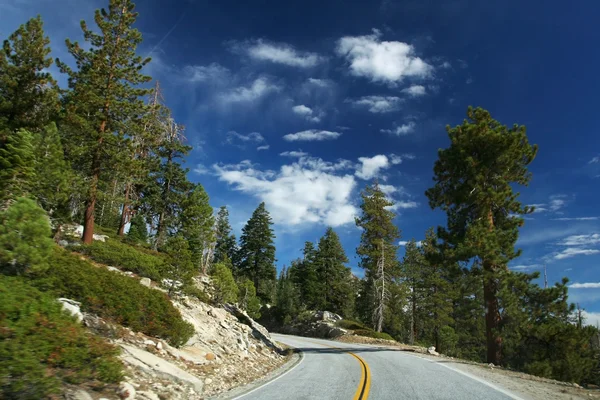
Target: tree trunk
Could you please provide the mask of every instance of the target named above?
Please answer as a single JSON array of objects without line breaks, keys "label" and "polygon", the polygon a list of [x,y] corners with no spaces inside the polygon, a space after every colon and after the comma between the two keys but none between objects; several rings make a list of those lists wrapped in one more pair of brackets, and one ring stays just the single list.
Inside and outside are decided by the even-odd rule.
[{"label": "tree trunk", "polygon": [[412,302],[411,323],[411,344],[414,344],[418,337],[417,333],[416,322],[416,318],[415,318],[417,310],[416,301],[416,286],[414,281],[413,279],[412,294],[412,299],[411,304]]},{"label": "tree trunk", "polygon": [[129,205],[129,198],[131,185],[128,181],[126,184],[125,192],[125,196],[121,216],[119,227],[117,232],[118,236],[124,236],[124,230],[125,226],[128,222],[129,214],[130,214]]},{"label": "tree trunk", "polygon": [[[502,356],[502,339],[499,330],[500,321],[499,304],[497,296],[498,289],[496,280],[497,268],[494,264],[484,259],[483,266],[484,300],[486,308],[486,331],[487,353],[487,362],[496,365],[500,365]],[[494,230],[494,221],[491,209],[487,215],[490,231]]]},{"label": "tree trunk", "polygon": [[95,206],[97,198],[97,189],[101,168],[101,148],[103,141],[103,134],[106,128],[106,121],[102,121],[99,131],[100,131],[100,136],[98,140],[98,144],[95,150],[92,162],[92,178],[88,198],[86,202],[86,208],[84,218],[83,243],[87,244],[91,244],[93,240],[94,222]]},{"label": "tree trunk", "polygon": [[380,281],[380,285],[376,286],[377,292],[377,300],[378,302],[375,315],[376,319],[376,331],[381,332],[384,318],[385,296],[386,291],[385,284],[385,252],[384,247],[382,244],[381,257],[378,262],[378,280]]}]

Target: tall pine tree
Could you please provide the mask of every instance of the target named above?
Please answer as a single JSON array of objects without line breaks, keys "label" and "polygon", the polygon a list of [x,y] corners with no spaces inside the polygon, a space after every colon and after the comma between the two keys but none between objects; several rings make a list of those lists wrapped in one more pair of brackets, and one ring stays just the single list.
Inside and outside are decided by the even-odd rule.
[{"label": "tall pine tree", "polygon": [[85,198],[85,207],[83,241],[88,244],[92,242],[97,198],[101,174],[110,166],[114,168],[119,158],[114,156],[117,150],[126,146],[127,123],[140,117],[144,112],[146,107],[141,97],[148,93],[147,89],[140,88],[141,84],[147,82],[151,79],[141,73],[141,68],[150,61],[136,55],[136,48],[142,41],[142,34],[133,27],[137,17],[132,0],[110,0],[108,9],[96,10],[95,21],[99,29],[99,34],[88,27],[84,20],[80,23],[88,47],[66,39],[67,49],[76,61],[77,69],[73,70],[66,64],[57,59],[61,71],[68,74],[70,91],[66,97],[66,115],[68,123],[77,128],[72,130],[78,136],[70,139],[80,143],[79,161],[84,165],[78,165],[89,178],[89,186]]},{"label": "tall pine tree", "polygon": [[188,242],[192,256],[192,260],[196,268],[206,275],[213,259],[214,251],[214,222],[213,209],[210,205],[208,195],[201,184],[196,184],[188,193],[182,206],[181,216],[179,216],[181,225],[180,229],[183,236]]},{"label": "tall pine tree", "polygon": [[214,253],[214,258],[216,262],[220,262],[228,258],[233,262],[236,256],[236,240],[235,235],[232,234],[232,229],[229,220],[229,213],[226,206],[221,206],[217,215],[215,226],[215,231],[216,241]]},{"label": "tall pine tree", "polygon": [[242,230],[239,253],[241,273],[253,281],[255,286],[257,295],[264,303],[268,303],[272,301],[275,287],[276,277],[274,235],[273,229],[271,227],[273,223],[263,201],[253,213],[251,217]]},{"label": "tall pine tree", "polygon": [[515,251],[515,244],[518,237],[518,229],[525,221],[516,216],[534,211],[529,207],[523,207],[517,199],[518,195],[513,189],[512,184],[527,185],[532,175],[526,168],[533,160],[537,152],[537,146],[529,144],[524,126],[507,127],[494,120],[485,109],[468,107],[467,118],[463,124],[447,130],[451,144],[449,148],[439,150],[434,169],[435,186],[425,192],[432,208],[440,208],[446,212],[448,217],[447,228],[439,228],[439,238],[451,245],[453,256],[459,260],[480,259],[483,269],[484,299],[486,306],[487,362],[500,364],[502,352],[501,320],[498,296],[502,277],[509,261],[518,256],[521,251]]}]

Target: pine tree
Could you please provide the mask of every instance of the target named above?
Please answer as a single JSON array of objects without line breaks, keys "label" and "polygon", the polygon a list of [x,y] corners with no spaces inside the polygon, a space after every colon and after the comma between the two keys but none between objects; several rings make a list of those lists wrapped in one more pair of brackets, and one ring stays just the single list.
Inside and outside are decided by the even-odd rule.
[{"label": "pine tree", "polygon": [[[54,114],[58,111],[58,96],[55,82],[46,70],[52,65],[52,59],[49,55],[51,51],[49,46],[50,41],[44,34],[41,17],[37,16],[22,25],[4,41],[3,48],[0,52],[0,128],[5,128],[9,131],[14,131],[23,128],[34,132],[40,130],[49,123]],[[5,139],[0,133],[0,146]]]},{"label": "pine tree", "polygon": [[319,287],[320,300],[318,309],[331,311],[347,317],[352,314],[354,297],[352,293],[351,282],[350,284],[351,274],[350,269],[344,265],[349,261],[341,243],[339,237],[333,229],[329,227],[324,235],[319,241],[315,256],[315,260],[317,280]]},{"label": "pine tree", "polygon": [[8,275],[21,275],[31,272],[40,272],[48,267],[47,260],[51,252],[53,244],[48,216],[32,199],[20,197],[15,200],[8,209],[0,212],[0,273]]},{"label": "pine tree", "polygon": [[63,72],[69,74],[69,86],[71,90],[66,97],[66,121],[80,134],[70,139],[80,143],[81,151],[78,155],[83,165],[78,165],[89,178],[89,186],[86,196],[83,239],[84,243],[92,243],[95,213],[100,176],[110,165],[113,169],[120,160],[114,155],[117,150],[127,146],[126,132],[127,122],[137,118],[144,113],[145,106],[141,97],[149,92],[138,86],[151,80],[140,71],[149,61],[136,55],[136,48],[142,41],[141,33],[132,27],[137,18],[132,0],[110,0],[108,9],[96,10],[95,21],[99,29],[99,33],[89,29],[85,21],[81,21],[81,27],[89,49],[67,39],[66,43],[67,49],[76,61],[77,70],[73,70],[58,59],[57,64]]},{"label": "pine tree", "polygon": [[192,253],[189,248],[188,241],[180,234],[171,235],[160,250],[168,254],[168,262],[166,270],[166,278],[164,282],[168,288],[170,295],[178,288],[189,285],[196,271],[192,259]]},{"label": "pine tree", "polygon": [[274,240],[275,236],[271,227],[273,223],[263,201],[257,208],[242,230],[242,234],[240,238],[240,248],[239,252],[241,273],[251,279],[254,284],[259,298],[265,303],[272,301],[276,281],[275,252]]},{"label": "pine tree", "polygon": [[279,279],[277,281],[276,300],[275,305],[277,312],[277,316],[281,325],[289,325],[298,314],[299,308],[299,294],[297,289],[290,277],[285,267],[284,267],[280,273]]},{"label": "pine tree", "polygon": [[56,125],[53,121],[38,134],[34,136],[35,164],[35,174],[36,178],[33,183],[33,187],[32,191],[38,202],[53,220],[57,220],[59,224],[66,222],[70,219],[69,212],[69,202],[71,192],[78,189],[75,184],[76,180],[70,165],[65,159],[63,148],[58,130]]},{"label": "pine tree", "polygon": [[188,193],[185,198],[179,218],[181,226],[181,233],[188,242],[192,255],[192,260],[197,269],[206,275],[213,259],[215,242],[213,209],[209,203],[209,197],[201,184],[196,184]]},{"label": "pine tree", "polygon": [[439,229],[439,238],[451,245],[454,258],[461,260],[467,260],[477,257],[482,261],[486,311],[487,362],[501,364],[502,340],[499,330],[501,323],[498,300],[499,280],[509,261],[520,254],[514,248],[518,235],[518,228],[523,225],[524,219],[514,216],[534,211],[529,207],[522,207],[511,185],[515,183],[527,185],[532,175],[526,168],[534,160],[538,147],[528,143],[525,127],[516,125],[509,129],[493,119],[484,109],[468,107],[467,118],[463,124],[447,130],[451,143],[449,148],[440,150],[434,169],[435,186],[426,192],[432,208],[440,208],[448,214],[448,227]]},{"label": "pine tree", "polygon": [[408,312],[409,318],[409,333],[408,337],[410,345],[420,340],[421,333],[424,328],[424,316],[425,312],[424,307],[425,291],[427,288],[425,287],[426,263],[422,250],[417,245],[416,241],[412,239],[405,245],[405,255],[402,261],[401,266],[402,275],[409,292],[409,308]]},{"label": "pine tree", "polygon": [[232,266],[228,259],[224,261],[215,263],[212,277],[215,290],[214,293],[214,301],[220,304],[223,303],[235,303],[238,299],[239,290],[234,279],[230,266]]},{"label": "pine tree", "polygon": [[12,200],[30,193],[35,176],[34,159],[34,150],[32,145],[33,137],[31,133],[23,128],[16,131],[8,133],[6,142],[0,148],[0,209],[6,208]]},{"label": "pine tree", "polygon": [[236,245],[236,240],[235,235],[231,234],[232,230],[229,220],[229,213],[226,206],[221,206],[217,215],[215,228],[216,244],[215,242],[214,258],[216,262],[218,262],[228,258],[233,261],[235,259],[237,250]]},{"label": "pine tree", "polygon": [[261,307],[260,302],[256,295],[256,290],[251,280],[244,278],[239,282],[238,287],[238,300],[241,308],[246,311],[251,318],[256,319],[261,318],[260,309]]},{"label": "pine tree", "polygon": [[319,291],[320,287],[319,279],[317,274],[316,255],[316,250],[312,242],[306,241],[303,251],[303,259],[294,261],[290,267],[289,271],[290,277],[294,283],[298,287],[300,302],[305,308],[315,310],[320,308],[321,295]]},{"label": "pine tree", "polygon": [[145,220],[142,214],[137,213],[131,218],[130,228],[127,234],[127,239],[134,243],[147,243],[148,238],[148,234],[147,225]]},{"label": "pine tree", "polygon": [[373,325],[377,332],[382,332],[386,304],[389,298],[389,287],[388,287],[391,273],[397,270],[398,265],[397,256],[398,245],[396,244],[400,236],[399,230],[394,224],[395,213],[388,208],[393,205],[375,182],[372,186],[367,186],[362,193],[361,215],[356,218],[356,225],[362,229],[361,241],[356,253],[361,257],[360,266],[365,269],[365,276],[367,283],[367,289],[373,290],[373,294],[365,293],[363,298],[374,302],[370,312]]}]

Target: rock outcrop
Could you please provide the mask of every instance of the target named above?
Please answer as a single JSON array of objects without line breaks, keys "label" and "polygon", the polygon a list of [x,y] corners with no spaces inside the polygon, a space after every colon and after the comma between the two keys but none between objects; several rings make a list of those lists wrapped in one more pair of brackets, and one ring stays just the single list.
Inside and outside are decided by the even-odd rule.
[{"label": "rock outcrop", "polygon": [[348,331],[337,326],[336,323],[343,319],[340,315],[327,311],[314,311],[308,321],[298,321],[289,326],[285,326],[280,329],[281,333],[292,334],[302,336],[330,339],[337,338],[341,336],[346,335]]}]

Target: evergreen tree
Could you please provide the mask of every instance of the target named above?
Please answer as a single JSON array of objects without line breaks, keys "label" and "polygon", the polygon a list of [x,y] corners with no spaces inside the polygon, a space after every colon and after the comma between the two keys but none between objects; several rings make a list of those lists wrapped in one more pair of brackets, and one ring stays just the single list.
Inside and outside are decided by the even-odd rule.
[{"label": "evergreen tree", "polygon": [[168,288],[170,295],[179,288],[189,284],[195,273],[195,268],[192,259],[192,253],[189,248],[188,242],[180,233],[169,237],[161,251],[168,253],[168,264],[166,270],[166,278],[164,282]]},{"label": "evergreen tree", "polygon": [[16,131],[8,133],[6,142],[0,148],[0,209],[6,208],[12,200],[25,195],[30,192],[35,175],[34,160],[34,150],[32,144],[33,136],[28,130],[20,129]]},{"label": "evergreen tree", "polygon": [[232,273],[229,260],[214,263],[214,268],[212,277],[215,290],[214,295],[214,301],[219,304],[226,303],[235,303],[238,299],[238,294],[239,290]]},{"label": "evergreen tree", "polygon": [[32,191],[38,202],[49,215],[52,219],[57,220],[61,223],[67,222],[70,218],[69,213],[69,206],[70,194],[78,189],[75,177],[69,164],[65,159],[60,137],[56,124],[53,122],[48,125],[38,134],[34,136],[35,164],[35,174],[36,178],[33,183],[33,187]]},{"label": "evergreen tree", "polygon": [[355,219],[358,227],[362,228],[361,241],[356,253],[361,257],[360,266],[365,269],[365,276],[367,284],[366,290],[373,290],[371,294],[367,293],[363,294],[363,300],[369,301],[373,300],[374,307],[370,307],[370,314],[373,325],[377,332],[382,332],[386,304],[389,298],[389,288],[390,274],[398,270],[397,254],[398,247],[397,242],[400,237],[399,229],[393,224],[395,213],[388,208],[393,205],[375,182],[372,186],[367,186],[362,193],[361,215]]},{"label": "evergreen tree", "polygon": [[277,317],[282,325],[289,325],[298,314],[299,308],[299,294],[297,289],[290,277],[286,268],[283,268],[277,281],[276,301],[275,305],[277,312]]},{"label": "evergreen tree", "polygon": [[256,290],[251,280],[244,278],[238,285],[238,300],[241,308],[247,312],[249,316],[255,320],[261,317],[260,310],[260,302],[256,295]]},{"label": "evergreen tree", "polygon": [[[10,132],[23,128],[36,132],[46,125],[58,110],[58,96],[55,83],[50,74],[46,71],[52,64],[48,37],[44,35],[42,18],[38,15],[22,25],[4,41],[3,48],[0,52],[0,128],[5,128]],[[0,147],[6,138],[0,132]]]},{"label": "evergreen tree", "polygon": [[274,240],[275,236],[271,227],[273,223],[263,201],[257,208],[242,230],[242,234],[240,240],[240,248],[239,252],[241,273],[251,279],[254,284],[259,298],[266,303],[272,301],[274,288],[276,280],[275,255],[275,251]]},{"label": "evergreen tree", "polygon": [[312,242],[306,241],[303,251],[303,259],[293,260],[288,271],[289,276],[293,283],[298,288],[299,302],[304,308],[315,310],[319,308],[322,296],[319,294],[320,284],[317,274],[316,257],[316,250]]},{"label": "evergreen tree", "polygon": [[467,113],[468,119],[455,128],[446,127],[451,143],[449,148],[439,150],[439,159],[435,162],[434,173],[435,186],[426,192],[432,208],[440,208],[448,214],[448,227],[439,229],[440,239],[449,244],[454,258],[459,260],[480,259],[483,267],[483,281],[486,312],[487,361],[498,365],[501,361],[502,345],[500,310],[498,301],[499,280],[509,261],[520,254],[514,248],[518,235],[518,229],[525,222],[522,218],[513,216],[533,212],[532,207],[522,207],[511,185],[515,183],[527,185],[532,175],[526,169],[537,153],[537,146],[528,143],[525,127],[516,125],[509,129],[493,119],[488,112],[482,109],[469,107]]},{"label": "evergreen tree", "polygon": [[51,252],[53,245],[50,226],[48,218],[44,211],[31,199],[21,197],[15,200],[10,207],[0,213],[0,273],[8,275],[20,275],[30,272],[37,272],[42,271],[48,267],[47,260]]},{"label": "evergreen tree", "polygon": [[213,209],[209,203],[209,197],[201,184],[196,184],[193,188],[185,197],[180,216],[181,232],[188,242],[192,255],[192,260],[197,269],[206,275],[213,259],[214,249],[214,222]]},{"label": "evergreen tree", "polygon": [[148,235],[147,224],[142,214],[138,213],[132,217],[129,230],[127,234],[127,239],[134,243],[147,243]]},{"label": "evergreen tree", "polygon": [[76,61],[77,70],[73,70],[58,59],[57,64],[63,72],[69,74],[69,86],[71,90],[66,97],[66,121],[75,128],[71,132],[79,134],[69,139],[79,143],[81,150],[77,155],[81,163],[79,166],[89,178],[89,186],[86,194],[83,239],[84,243],[92,243],[95,213],[101,174],[110,166],[114,168],[119,162],[119,158],[114,156],[118,150],[127,146],[126,131],[128,121],[141,117],[146,107],[141,97],[148,93],[147,89],[140,88],[140,84],[147,82],[151,79],[141,73],[141,68],[150,61],[136,55],[136,48],[142,41],[141,33],[133,27],[137,17],[132,0],[110,0],[108,9],[96,10],[95,21],[99,29],[99,33],[89,29],[85,21],[80,22],[84,37],[89,46],[82,46],[67,39],[66,43],[67,49]]},{"label": "evergreen tree", "polygon": [[424,317],[426,312],[424,309],[425,288],[426,262],[423,253],[417,245],[416,241],[412,239],[405,245],[405,255],[401,264],[401,269],[405,284],[407,286],[409,299],[408,319],[409,325],[409,333],[408,338],[410,345],[420,340],[421,333],[424,328]]},{"label": "evergreen tree", "polygon": [[351,285],[351,274],[350,269],[344,265],[349,261],[341,243],[339,237],[333,229],[329,227],[324,235],[319,241],[318,248],[315,255],[315,261],[317,281],[319,285],[319,297],[318,309],[331,311],[342,315],[346,317],[350,316],[354,307],[354,298]]},{"label": "evergreen tree", "polygon": [[235,235],[231,234],[232,230],[229,220],[229,213],[226,206],[221,206],[217,215],[216,221],[215,232],[216,240],[214,254],[214,259],[218,262],[228,258],[233,262],[235,259],[237,250],[236,245],[236,240]]}]

